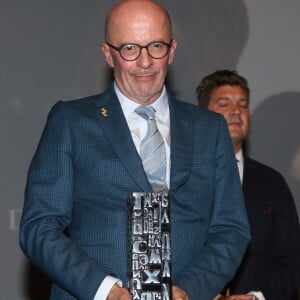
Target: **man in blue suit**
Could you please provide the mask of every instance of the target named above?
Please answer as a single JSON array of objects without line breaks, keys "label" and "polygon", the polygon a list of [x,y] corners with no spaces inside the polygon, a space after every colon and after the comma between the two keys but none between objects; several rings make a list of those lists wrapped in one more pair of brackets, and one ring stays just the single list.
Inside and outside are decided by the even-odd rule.
[{"label": "man in blue suit", "polygon": [[141,105],[154,108],[156,121],[165,146],[166,162],[165,180],[171,203],[171,228],[173,300],[210,300],[233,276],[241,260],[249,240],[249,228],[238,173],[226,123],[221,116],[190,104],[178,101],[171,96],[164,85],[168,65],[172,63],[177,42],[173,37],[169,14],[158,4],[149,0],[129,0],[120,2],[109,13],[106,20],[106,40],[101,47],[108,65],[113,68],[115,80],[104,93],[78,100],[58,103],[51,110],[39,144],[29,169],[24,206],[20,229],[20,245],[24,252],[53,282],[51,299],[110,299],[130,300],[131,296],[127,289],[127,200],[132,192],[153,192],[145,172],[140,155],[140,147],[147,130],[147,122],[134,111]]},{"label": "man in blue suit", "polygon": [[252,239],[248,247],[244,258],[235,276],[226,287],[230,292],[231,296],[219,298],[217,299],[237,300],[235,299],[246,300],[247,295],[240,295],[251,291],[256,291],[257,299],[276,300],[288,300],[295,299],[297,290],[300,286],[300,231],[296,207],[290,190],[283,176],[273,169],[244,155],[242,148],[248,134],[250,123],[249,96],[250,93],[247,80],[234,71],[226,70],[220,70],[204,77],[197,88],[197,94],[199,105],[215,112],[222,114],[227,121],[228,126],[238,164],[250,226]]}]

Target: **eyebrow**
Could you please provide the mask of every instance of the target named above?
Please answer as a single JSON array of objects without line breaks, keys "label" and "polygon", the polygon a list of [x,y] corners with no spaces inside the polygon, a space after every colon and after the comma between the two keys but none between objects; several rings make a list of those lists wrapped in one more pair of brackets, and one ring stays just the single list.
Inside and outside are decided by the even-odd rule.
[{"label": "eyebrow", "polygon": [[220,98],[216,98],[215,101],[228,100],[228,101],[232,100],[227,97],[218,97]]},{"label": "eyebrow", "polygon": [[[223,97],[220,97],[214,100],[218,101],[223,100],[227,100],[231,101],[233,99],[230,99],[230,98],[226,96],[221,96]],[[241,98],[237,100],[240,101],[244,101],[248,102],[250,101],[246,98]]]}]

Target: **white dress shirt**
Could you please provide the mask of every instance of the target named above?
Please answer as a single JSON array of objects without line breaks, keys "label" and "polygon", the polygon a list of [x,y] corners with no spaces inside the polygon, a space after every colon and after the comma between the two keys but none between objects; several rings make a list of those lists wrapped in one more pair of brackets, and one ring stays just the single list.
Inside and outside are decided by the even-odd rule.
[{"label": "white dress shirt", "polygon": [[[141,142],[145,136],[147,132],[148,126],[147,121],[136,113],[135,114],[135,110],[140,104],[136,103],[125,96],[119,89],[115,83],[114,88],[120,102],[122,110],[126,120],[131,133],[132,139],[139,154]],[[167,168],[166,169],[166,182],[169,189],[170,183],[170,120],[169,111],[168,98],[165,85],[161,94],[159,98],[151,105],[155,110],[155,117],[158,129],[162,136],[165,143],[166,153]],[[112,276],[106,276],[100,285],[94,298],[94,300],[106,300],[109,293],[114,284],[122,285],[122,281]]]},{"label": "white dress shirt", "polygon": [[238,169],[241,182],[241,183],[243,182],[243,178],[244,164],[244,158],[243,153],[241,148],[236,154],[235,152],[235,155],[237,162]]},{"label": "white dress shirt", "polygon": [[[117,95],[121,105],[123,112],[131,133],[133,141],[139,154],[141,142],[146,135],[148,127],[147,121],[136,113],[135,110],[140,104],[137,103],[124,96],[115,84],[115,91]],[[166,179],[168,188],[169,188],[170,178],[170,122],[168,98],[165,86],[159,98],[151,105],[155,110],[155,117],[158,129],[162,136],[165,143],[167,168],[166,169]]]}]

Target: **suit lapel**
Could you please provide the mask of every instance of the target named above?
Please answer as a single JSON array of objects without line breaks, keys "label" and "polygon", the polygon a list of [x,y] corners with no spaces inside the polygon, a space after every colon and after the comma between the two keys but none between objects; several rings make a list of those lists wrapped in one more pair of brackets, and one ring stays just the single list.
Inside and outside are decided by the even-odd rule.
[{"label": "suit lapel", "polygon": [[[153,191],[143,168],[142,162],[133,142],[126,120],[124,116],[119,102],[113,88],[112,84],[109,89],[103,94],[97,104],[96,111],[96,116],[109,143],[132,178],[143,191]],[[171,154],[171,162],[170,189],[174,191],[178,187],[182,186],[190,176],[192,163],[193,141],[193,127],[190,118],[190,114],[183,109],[177,100],[169,96],[170,118]]]},{"label": "suit lapel", "polygon": [[122,111],[121,107],[113,88],[112,84],[109,89],[101,96],[101,98],[97,105],[96,114],[104,134],[113,149],[118,156],[120,161],[127,170],[132,178],[143,191],[152,191],[151,186],[143,169],[142,162],[133,142],[126,120]]},{"label": "suit lapel", "polygon": [[170,125],[171,129],[170,133],[171,137],[171,163],[170,186],[170,190],[173,191],[184,184],[190,176],[191,172],[192,161],[193,141],[193,128],[192,123],[190,120],[191,116],[180,107],[180,103],[176,100],[171,98],[169,101],[170,111]]}]

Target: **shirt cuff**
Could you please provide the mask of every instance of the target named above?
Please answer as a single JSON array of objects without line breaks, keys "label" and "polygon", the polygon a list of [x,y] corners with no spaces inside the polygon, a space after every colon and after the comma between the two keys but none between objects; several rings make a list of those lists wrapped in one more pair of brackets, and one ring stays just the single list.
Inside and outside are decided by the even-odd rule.
[{"label": "shirt cuff", "polygon": [[265,298],[262,292],[258,291],[252,291],[248,293],[248,295],[252,295],[254,296],[259,300],[265,300]]},{"label": "shirt cuff", "polygon": [[122,287],[122,281],[115,277],[111,276],[106,276],[100,285],[94,298],[94,300],[106,300],[109,293],[114,284],[117,284]]}]

